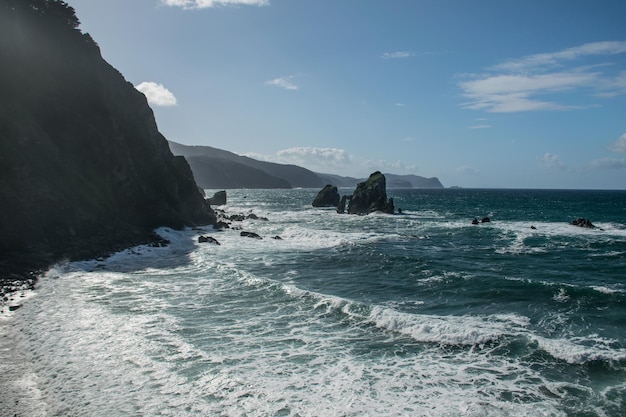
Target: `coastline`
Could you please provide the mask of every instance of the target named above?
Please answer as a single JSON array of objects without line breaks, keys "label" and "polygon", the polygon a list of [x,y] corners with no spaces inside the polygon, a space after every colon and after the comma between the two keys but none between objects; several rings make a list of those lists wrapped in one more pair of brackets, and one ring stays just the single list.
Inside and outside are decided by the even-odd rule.
[{"label": "coastline", "polygon": [[62,251],[55,253],[44,249],[28,252],[12,252],[4,253],[0,259],[0,315],[7,308],[11,311],[18,309],[20,305],[14,295],[26,290],[33,290],[41,276],[45,274],[53,265],[64,260],[75,261],[102,258],[106,258],[117,252],[140,245],[166,246],[169,242],[153,231],[149,233],[126,233],[111,239],[96,239],[86,242],[78,242]]}]

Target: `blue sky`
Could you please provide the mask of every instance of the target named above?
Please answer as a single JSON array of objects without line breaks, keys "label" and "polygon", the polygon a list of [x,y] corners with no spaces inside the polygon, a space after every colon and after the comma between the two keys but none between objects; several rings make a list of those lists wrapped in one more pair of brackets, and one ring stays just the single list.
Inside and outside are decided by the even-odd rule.
[{"label": "blue sky", "polygon": [[93,35],[105,59],[148,97],[161,132],[170,140],[190,145],[206,145],[276,162],[298,164],[319,172],[362,177],[376,171],[439,177],[445,186],[519,188],[563,188],[626,189],[626,1],[534,0],[311,0],[65,0],[76,9],[83,31]]}]

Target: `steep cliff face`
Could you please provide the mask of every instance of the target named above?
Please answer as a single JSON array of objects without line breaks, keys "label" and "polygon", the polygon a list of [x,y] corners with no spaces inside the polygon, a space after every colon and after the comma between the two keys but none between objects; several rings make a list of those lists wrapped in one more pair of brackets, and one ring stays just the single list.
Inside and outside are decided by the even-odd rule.
[{"label": "steep cliff face", "polygon": [[73,9],[60,0],[0,0],[0,267],[10,268],[20,256],[54,261],[62,257],[77,258],[117,249],[148,240],[152,229],[161,226],[179,228],[186,225],[214,223],[215,217],[197,188],[190,169],[184,158],[173,156],[164,137],[159,133],[151,110],[144,96],[123,78],[121,74],[102,59],[98,48],[89,35],[80,33]]}]

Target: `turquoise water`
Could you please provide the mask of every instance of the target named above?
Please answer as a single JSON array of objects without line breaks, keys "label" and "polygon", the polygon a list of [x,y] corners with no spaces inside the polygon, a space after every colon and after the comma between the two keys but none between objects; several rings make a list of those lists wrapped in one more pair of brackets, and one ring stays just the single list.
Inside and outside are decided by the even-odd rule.
[{"label": "turquoise water", "polygon": [[[268,218],[232,224],[263,236],[263,241],[241,237],[235,228],[219,232],[210,228],[182,231],[158,229],[172,243],[166,248],[137,247],[104,259],[59,265],[48,272],[18,310],[1,314],[1,405],[8,415],[54,415],[369,416],[626,416],[626,192],[620,191],[443,190],[387,190],[404,215],[351,216],[309,206],[318,190],[230,190],[225,211],[230,214],[253,213]],[[567,224],[578,216],[590,219],[599,229],[583,229]],[[222,245],[197,244],[199,234],[214,236]],[[488,216],[492,222],[472,225],[471,220]]]}]

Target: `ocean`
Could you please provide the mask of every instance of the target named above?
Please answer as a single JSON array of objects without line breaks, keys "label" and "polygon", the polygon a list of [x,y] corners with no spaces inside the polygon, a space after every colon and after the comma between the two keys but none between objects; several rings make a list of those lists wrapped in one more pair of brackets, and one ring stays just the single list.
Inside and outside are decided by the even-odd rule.
[{"label": "ocean", "polygon": [[[12,416],[626,416],[626,191],[440,189],[436,190],[387,190],[403,215],[349,215],[310,206],[318,190],[228,190],[227,214],[256,214],[260,219],[247,219],[222,232],[208,227],[179,231],[163,228],[157,232],[171,242],[167,247],[138,246],[103,259],[57,264],[40,279],[34,290],[16,293],[0,314],[0,415]],[[576,218],[588,218],[599,228],[587,229],[568,224]],[[215,237],[220,244],[197,243],[200,235]],[[241,237],[240,231],[255,232],[264,239]],[[472,226],[472,218],[492,220]]]}]

